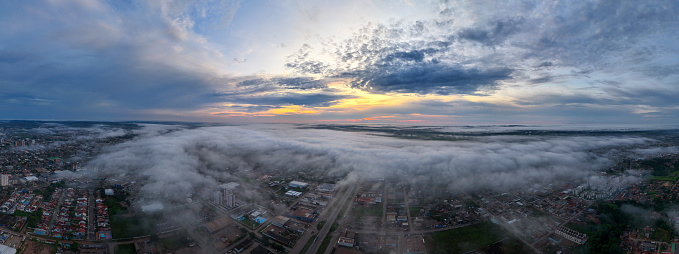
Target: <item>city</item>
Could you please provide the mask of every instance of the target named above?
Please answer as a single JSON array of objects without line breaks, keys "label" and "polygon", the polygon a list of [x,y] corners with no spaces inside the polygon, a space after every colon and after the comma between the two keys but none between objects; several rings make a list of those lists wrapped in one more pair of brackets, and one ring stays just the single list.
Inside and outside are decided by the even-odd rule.
[{"label": "city", "polygon": [[[445,181],[436,182],[392,174],[358,170],[336,173],[318,171],[274,169],[258,162],[256,168],[231,171],[230,182],[216,182],[192,193],[164,193],[146,191],[151,179],[107,176],[83,168],[96,167],[97,153],[107,153],[107,148],[144,139],[143,126],[93,125],[79,128],[61,124],[8,122],[2,125],[2,213],[3,247],[21,253],[299,253],[565,253],[600,252],[597,248],[616,248],[627,253],[671,253],[679,241],[675,230],[679,225],[679,211],[674,204],[679,194],[679,156],[674,149],[677,139],[676,131],[610,132],[594,132],[585,136],[641,135],[664,141],[633,145],[615,155],[615,161],[585,177],[557,177],[529,186],[484,185],[489,188],[454,188]],[[399,135],[410,131],[409,139],[420,135],[430,136],[431,131],[401,129]],[[119,132],[114,135],[101,135],[101,129]],[[514,135],[529,136],[524,132],[510,132]],[[154,134],[153,138],[170,134]],[[440,131],[439,136],[451,135]]]},{"label": "city", "polygon": [[450,254],[622,254],[679,254],[679,28],[679,0],[282,0],[0,0],[0,254],[251,254]]}]

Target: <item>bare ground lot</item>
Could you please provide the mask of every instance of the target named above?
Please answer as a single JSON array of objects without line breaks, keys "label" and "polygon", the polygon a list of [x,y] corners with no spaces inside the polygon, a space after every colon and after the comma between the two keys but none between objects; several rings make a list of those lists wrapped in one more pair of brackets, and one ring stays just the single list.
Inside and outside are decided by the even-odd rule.
[{"label": "bare ground lot", "polygon": [[55,247],[51,245],[36,242],[30,241],[27,240],[22,248],[22,249],[21,253],[30,254],[50,254],[55,252]]}]

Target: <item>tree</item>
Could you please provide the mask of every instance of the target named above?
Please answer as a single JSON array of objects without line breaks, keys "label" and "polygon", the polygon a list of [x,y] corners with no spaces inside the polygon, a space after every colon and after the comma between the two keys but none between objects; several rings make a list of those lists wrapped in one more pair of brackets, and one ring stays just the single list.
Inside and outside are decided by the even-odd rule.
[{"label": "tree", "polygon": [[70,248],[69,249],[74,252],[77,252],[79,248],[79,243],[77,242],[73,242],[70,246]]}]

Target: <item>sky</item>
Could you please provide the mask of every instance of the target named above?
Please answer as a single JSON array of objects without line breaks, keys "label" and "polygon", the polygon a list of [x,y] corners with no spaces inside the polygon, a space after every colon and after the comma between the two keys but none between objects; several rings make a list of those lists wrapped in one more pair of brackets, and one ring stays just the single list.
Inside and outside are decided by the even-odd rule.
[{"label": "sky", "polygon": [[126,1],[66,0],[24,1],[0,1],[0,119],[192,121],[234,123],[391,123],[435,125],[482,124],[677,124],[679,111],[679,1],[417,1],[413,0],[271,1]]}]

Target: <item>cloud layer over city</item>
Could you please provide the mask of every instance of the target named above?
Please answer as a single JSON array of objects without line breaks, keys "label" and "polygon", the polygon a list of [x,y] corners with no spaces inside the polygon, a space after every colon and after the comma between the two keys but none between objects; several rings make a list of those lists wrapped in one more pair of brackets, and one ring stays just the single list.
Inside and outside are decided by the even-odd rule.
[{"label": "cloud layer over city", "polygon": [[[140,135],[135,139],[107,148],[86,166],[98,175],[113,179],[139,179],[141,196],[167,196],[181,200],[196,194],[205,198],[221,183],[233,181],[248,184],[243,180],[253,171],[279,170],[283,172],[327,175],[332,179],[350,175],[349,180],[370,177],[393,179],[456,191],[495,190],[542,188],[556,180],[580,180],[597,185],[623,186],[639,180],[638,174],[619,177],[600,177],[598,171],[614,165],[618,153],[638,154],[631,148],[642,145],[653,147],[658,141],[643,137],[630,135],[534,136],[498,135],[470,137],[455,141],[442,141],[393,138],[362,132],[350,132],[320,129],[300,129],[290,125],[259,125],[255,126],[223,126],[173,130],[169,132]],[[257,192],[257,188],[245,188]]]}]

